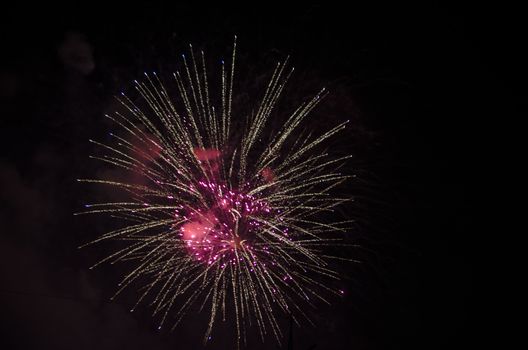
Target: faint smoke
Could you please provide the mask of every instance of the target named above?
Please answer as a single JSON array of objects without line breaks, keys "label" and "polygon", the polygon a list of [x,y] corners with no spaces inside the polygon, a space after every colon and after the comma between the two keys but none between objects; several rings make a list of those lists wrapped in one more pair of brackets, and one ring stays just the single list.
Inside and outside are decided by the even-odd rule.
[{"label": "faint smoke", "polygon": [[0,98],[12,98],[16,96],[20,89],[20,82],[18,78],[14,72],[4,71],[0,71]]},{"label": "faint smoke", "polygon": [[84,75],[88,75],[95,69],[95,65],[92,46],[88,43],[84,36],[78,33],[70,32],[65,37],[58,49],[58,55],[60,60],[64,65],[66,67],[79,71]]}]

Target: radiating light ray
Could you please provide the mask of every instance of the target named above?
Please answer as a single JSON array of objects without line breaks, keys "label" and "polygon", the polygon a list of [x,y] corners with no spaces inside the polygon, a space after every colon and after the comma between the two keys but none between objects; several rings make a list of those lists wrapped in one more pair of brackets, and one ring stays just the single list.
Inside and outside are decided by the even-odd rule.
[{"label": "radiating light ray", "polygon": [[122,248],[95,263],[92,268],[104,263],[128,262],[134,266],[123,278],[113,298],[137,282],[143,282],[135,308],[149,296],[154,316],[158,316],[160,329],[172,317],[173,330],[196,303],[199,311],[210,310],[203,341],[209,340],[218,319],[225,321],[228,314],[234,315],[237,347],[247,342],[246,330],[255,325],[262,340],[271,332],[280,344],[282,334],[277,312],[288,314],[297,325],[301,318],[311,322],[305,307],[317,301],[329,303],[329,296],[342,294],[325,281],[340,279],[329,263],[334,260],[356,261],[325,253],[325,248],[347,245],[334,234],[347,232],[353,220],[329,221],[320,215],[351,199],[333,195],[332,190],[350,177],[338,171],[351,156],[334,157],[328,149],[321,150],[321,145],[345,128],[345,122],[317,135],[303,127],[305,119],[328,93],[324,88],[287,115],[278,131],[270,135],[270,121],[275,114],[285,114],[279,108],[278,102],[294,69],[287,66],[288,58],[277,64],[254,112],[247,115],[244,126],[233,128],[233,121],[241,120],[233,106],[236,48],[236,37],[229,65],[221,61],[219,97],[209,91],[210,80],[203,51],[196,55],[190,44],[188,56],[182,54],[182,69],[172,74],[177,94],[171,97],[169,88],[156,73],[145,73],[143,79],[133,83],[139,98],[133,99],[123,93],[116,97],[125,111],[105,115],[120,128],[119,134],[109,133],[111,142],[91,141],[102,153],[90,157],[106,164],[141,176],[130,180],[82,179],[77,181],[107,186],[123,191],[126,199],[90,204],[80,214],[106,214],[121,221],[125,226],[106,233],[81,247],[112,240],[123,242]]}]

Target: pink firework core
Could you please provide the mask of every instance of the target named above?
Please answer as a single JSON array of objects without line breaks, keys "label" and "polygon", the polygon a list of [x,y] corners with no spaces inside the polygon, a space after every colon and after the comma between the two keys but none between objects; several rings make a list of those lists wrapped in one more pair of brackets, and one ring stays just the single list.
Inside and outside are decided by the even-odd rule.
[{"label": "pink firework core", "polygon": [[210,264],[219,260],[232,260],[236,256],[235,251],[239,249],[251,249],[251,244],[262,225],[260,221],[272,215],[273,211],[267,203],[251,195],[232,190],[225,185],[218,184],[213,182],[199,181],[197,188],[209,204],[208,206],[202,205],[200,209],[190,207],[181,209],[175,214],[179,217],[183,217],[186,221],[179,229],[181,238],[185,243],[189,254],[195,259]]}]

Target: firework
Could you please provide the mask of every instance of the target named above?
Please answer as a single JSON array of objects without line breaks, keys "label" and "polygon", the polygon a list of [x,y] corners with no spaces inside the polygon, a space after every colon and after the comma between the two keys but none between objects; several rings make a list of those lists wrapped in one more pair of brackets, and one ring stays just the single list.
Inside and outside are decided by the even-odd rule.
[{"label": "firework", "polygon": [[121,281],[117,294],[137,281],[144,283],[135,306],[150,297],[161,328],[170,318],[173,329],[194,304],[210,311],[204,339],[209,339],[216,321],[225,319],[231,313],[236,321],[237,343],[245,339],[247,327],[255,324],[263,340],[271,332],[279,342],[282,336],[277,320],[277,312],[283,312],[297,322],[304,318],[310,320],[304,308],[316,300],[326,301],[325,295],[342,293],[322,281],[339,277],[329,266],[330,255],[325,255],[325,247],[341,244],[333,233],[344,232],[347,221],[329,222],[320,216],[348,199],[331,196],[331,190],[348,178],[337,171],[348,157],[336,158],[320,149],[322,144],[345,127],[343,122],[316,137],[303,131],[304,120],[327,93],[324,89],[286,116],[274,133],[269,126],[271,115],[284,113],[277,110],[277,103],[292,72],[285,61],[277,64],[259,102],[248,117],[235,116],[233,110],[233,84],[235,76],[236,38],[230,64],[221,63],[218,97],[213,95],[203,52],[196,56],[191,45],[189,57],[182,56],[182,70],[172,74],[177,93],[171,96],[167,85],[156,73],[146,74],[141,81],[135,81],[138,98],[134,100],[123,93],[117,97],[122,110],[107,115],[119,128],[119,132],[109,134],[112,142],[102,143],[94,141],[104,151],[93,158],[135,174],[130,181],[83,179],[79,181],[115,187],[127,194],[128,200],[87,205],[84,213],[102,213],[120,219],[124,226],[105,234],[88,244],[111,240],[120,240],[126,246],[97,263],[124,261],[134,262],[133,268]]}]

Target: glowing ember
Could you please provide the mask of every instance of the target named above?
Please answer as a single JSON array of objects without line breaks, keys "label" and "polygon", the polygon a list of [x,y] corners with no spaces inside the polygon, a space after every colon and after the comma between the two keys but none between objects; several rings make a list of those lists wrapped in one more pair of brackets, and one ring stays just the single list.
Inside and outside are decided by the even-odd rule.
[{"label": "glowing ember", "polygon": [[176,211],[176,217],[184,217],[187,221],[180,229],[180,235],[187,245],[189,252],[195,259],[210,263],[220,259],[236,259],[234,250],[242,248],[251,249],[251,242],[255,236],[261,224],[253,218],[265,219],[273,212],[266,202],[249,195],[230,190],[227,186],[203,181],[199,181],[198,189],[209,204],[208,209],[199,212],[194,208],[181,209]]}]

